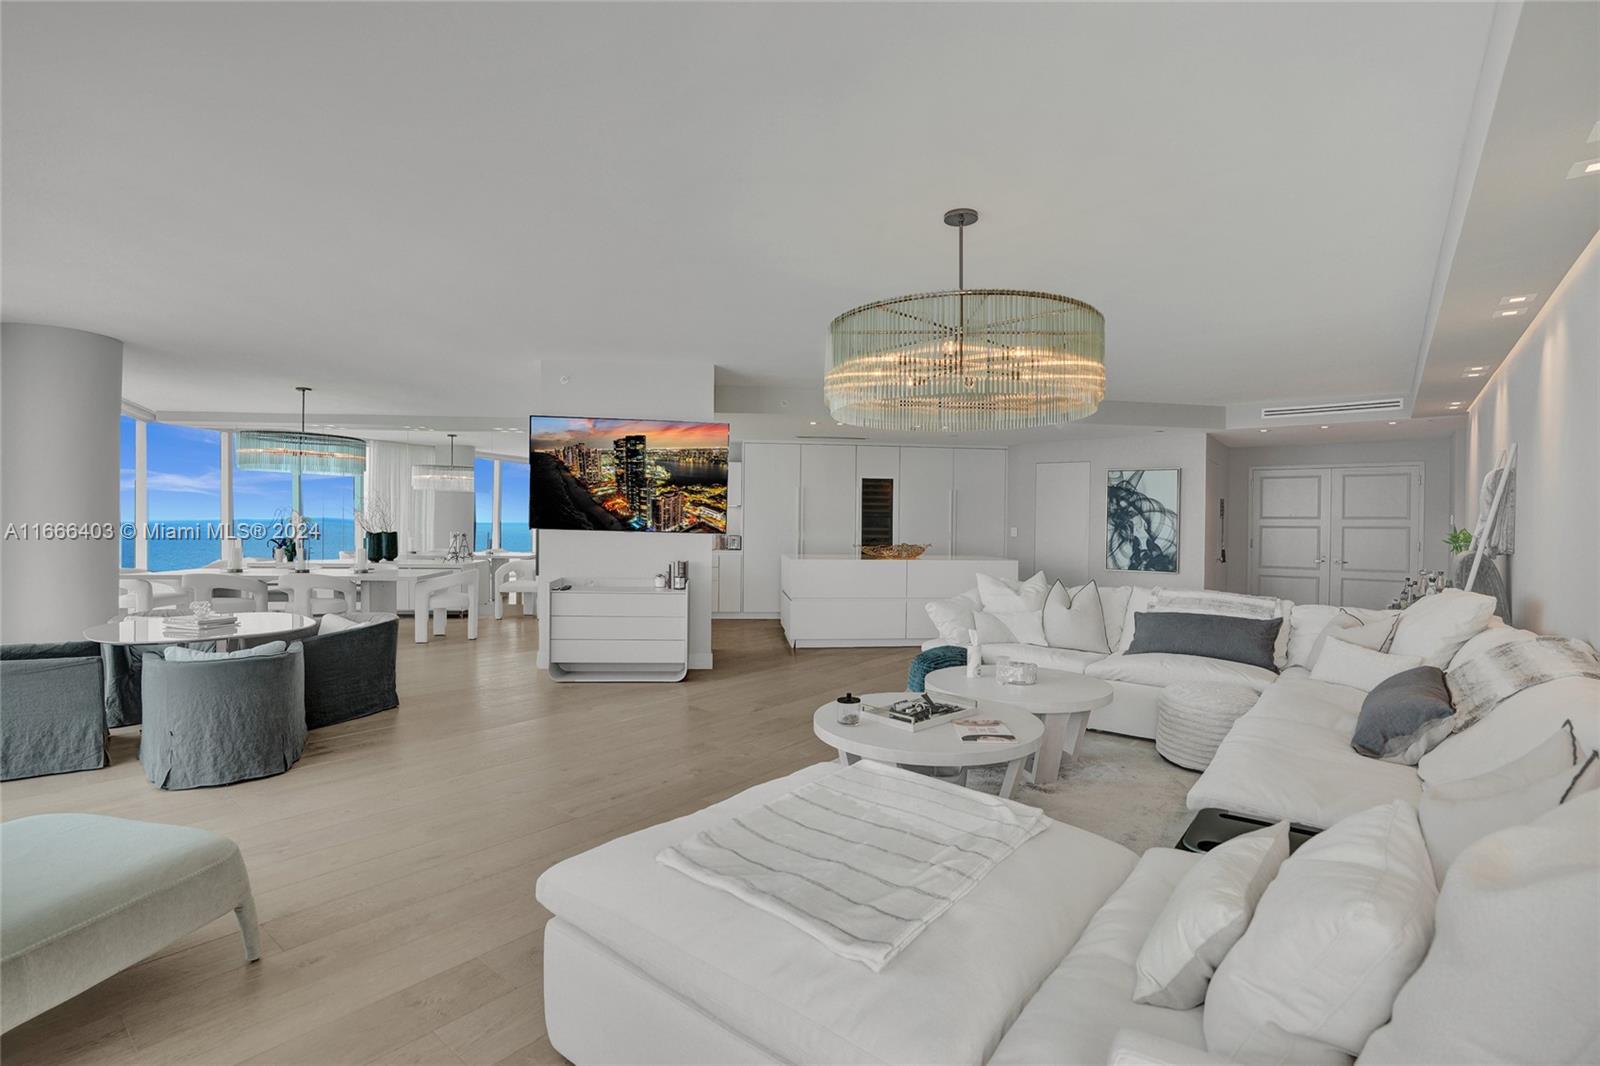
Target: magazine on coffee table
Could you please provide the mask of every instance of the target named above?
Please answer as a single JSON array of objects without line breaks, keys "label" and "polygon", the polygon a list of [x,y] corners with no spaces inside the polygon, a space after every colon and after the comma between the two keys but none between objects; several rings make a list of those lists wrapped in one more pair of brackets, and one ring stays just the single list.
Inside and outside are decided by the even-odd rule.
[{"label": "magazine on coffee table", "polygon": [[935,701],[924,693],[910,698],[898,700],[891,704],[861,703],[861,712],[871,720],[910,732],[918,732],[949,722],[958,721],[976,713],[976,706],[947,699]]},{"label": "magazine on coffee table", "polygon": [[954,723],[963,741],[977,743],[1014,743],[1017,739],[1011,727],[1002,720],[990,718],[970,718]]}]

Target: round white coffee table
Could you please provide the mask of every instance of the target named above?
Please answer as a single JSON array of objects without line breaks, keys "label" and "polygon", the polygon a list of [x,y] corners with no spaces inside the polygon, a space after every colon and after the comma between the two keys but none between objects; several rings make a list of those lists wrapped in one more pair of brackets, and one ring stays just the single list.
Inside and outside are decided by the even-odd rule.
[{"label": "round white coffee table", "polygon": [[227,646],[238,648],[271,640],[289,640],[317,632],[318,622],[313,618],[286,612],[241,611],[235,614],[236,624],[205,635],[170,631],[166,624],[169,615],[131,616],[87,628],[84,632],[85,640],[108,645],[190,645],[223,641]]},{"label": "round white coffee table", "polygon": [[[818,738],[838,750],[841,763],[847,764],[862,758],[895,765],[965,769],[976,766],[1007,764],[999,794],[1007,799],[1012,795],[1026,759],[1038,751],[1044,730],[1039,720],[1029,713],[1001,708],[985,711],[978,717],[1002,720],[1016,737],[1015,741],[998,742],[961,739],[965,734],[953,723],[945,723],[915,732],[872,720],[864,714],[855,726],[838,723],[838,703],[829,702],[814,713],[814,731]],[[861,694],[862,702],[884,705],[916,695],[908,692]]]},{"label": "round white coffee table", "polygon": [[1113,702],[1114,692],[1105,681],[1057,670],[1038,669],[1036,684],[1027,686],[1003,685],[996,680],[994,666],[983,666],[978,678],[967,678],[964,667],[945,668],[929,673],[924,681],[929,694],[977,701],[979,709],[988,715],[1010,707],[1039,717],[1044,726],[1040,749],[1034,761],[1033,781],[1042,785],[1054,782],[1059,775],[1064,754],[1072,757],[1087,725],[1090,712]]}]

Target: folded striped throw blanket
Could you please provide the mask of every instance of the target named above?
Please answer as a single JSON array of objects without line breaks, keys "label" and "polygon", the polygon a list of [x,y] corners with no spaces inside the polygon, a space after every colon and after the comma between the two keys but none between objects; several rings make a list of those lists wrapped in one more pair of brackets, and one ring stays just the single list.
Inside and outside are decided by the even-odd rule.
[{"label": "folded striped throw blanket", "polygon": [[1512,641],[1500,644],[1448,671],[1445,680],[1455,711],[1452,732],[1458,732],[1472,725],[1505,699],[1533,686],[1568,677],[1582,677],[1600,680],[1600,659],[1593,648],[1583,641],[1571,638],[1542,636],[1532,640]]},{"label": "folded striped throw blanket", "polygon": [[729,893],[814,937],[835,953],[879,971],[946,910],[973,889],[993,867],[1046,827],[1047,819],[1040,810],[885,765],[862,761],[798,788],[758,809],[744,813],[659,853],[658,861],[707,885]]}]

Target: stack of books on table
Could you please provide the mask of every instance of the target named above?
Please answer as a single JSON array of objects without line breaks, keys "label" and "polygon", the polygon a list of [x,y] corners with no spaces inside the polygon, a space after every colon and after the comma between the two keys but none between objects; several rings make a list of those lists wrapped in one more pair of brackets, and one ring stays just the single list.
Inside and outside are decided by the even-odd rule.
[{"label": "stack of books on table", "polygon": [[237,618],[231,614],[214,614],[204,616],[188,615],[174,616],[166,619],[164,627],[167,633],[182,636],[190,635],[203,636],[222,633],[237,626]]},{"label": "stack of books on table", "polygon": [[974,705],[964,705],[949,701],[936,701],[924,695],[900,700],[887,705],[862,704],[862,712],[872,720],[911,732],[920,732],[926,729],[971,716],[977,712]]}]

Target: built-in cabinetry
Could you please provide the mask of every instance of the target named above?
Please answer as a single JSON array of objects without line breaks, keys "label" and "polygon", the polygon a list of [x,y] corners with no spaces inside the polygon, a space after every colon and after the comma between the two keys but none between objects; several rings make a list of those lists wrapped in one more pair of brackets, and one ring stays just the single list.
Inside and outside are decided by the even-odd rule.
[{"label": "built-in cabinetry", "polygon": [[830,556],[784,556],[781,561],[781,618],[787,641],[794,647],[882,646],[917,645],[938,634],[924,608],[929,600],[949,598],[974,589],[979,572],[1015,581],[1019,572],[1017,560],[926,556],[913,560],[864,560],[854,553]]},{"label": "built-in cabinetry", "polygon": [[[1006,451],[995,448],[913,447],[820,443],[747,443],[743,445],[741,517],[743,521],[740,607],[728,608],[719,587],[718,612],[773,616],[780,613],[782,555],[859,555],[863,525],[863,500],[882,501],[887,494],[892,520],[892,542],[930,545],[925,557],[998,558],[1006,554]],[[869,513],[868,529],[882,529]]]},{"label": "built-in cabinetry", "polygon": [[550,676],[557,681],[678,681],[686,677],[688,666],[688,589],[654,588],[652,579],[602,579],[598,578],[551,578],[548,616],[543,621],[548,640]]}]

